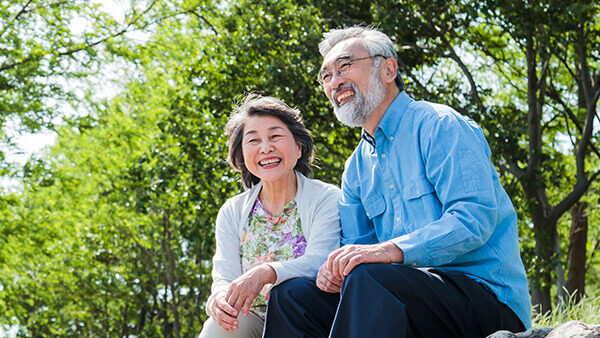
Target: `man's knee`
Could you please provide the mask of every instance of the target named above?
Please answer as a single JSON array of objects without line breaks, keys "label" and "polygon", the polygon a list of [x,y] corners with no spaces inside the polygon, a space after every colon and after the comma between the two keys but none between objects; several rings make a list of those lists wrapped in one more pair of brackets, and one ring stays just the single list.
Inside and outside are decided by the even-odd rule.
[{"label": "man's knee", "polygon": [[316,291],[315,279],[299,277],[290,279],[274,287],[270,292],[269,299],[269,303],[283,303],[291,301],[297,302],[309,298]]},{"label": "man's knee", "polygon": [[342,285],[342,289],[355,285],[359,287],[365,283],[368,283],[370,279],[371,281],[376,280],[378,275],[384,272],[382,272],[388,264],[372,263],[368,263],[364,264],[361,264],[357,266],[346,276]]}]

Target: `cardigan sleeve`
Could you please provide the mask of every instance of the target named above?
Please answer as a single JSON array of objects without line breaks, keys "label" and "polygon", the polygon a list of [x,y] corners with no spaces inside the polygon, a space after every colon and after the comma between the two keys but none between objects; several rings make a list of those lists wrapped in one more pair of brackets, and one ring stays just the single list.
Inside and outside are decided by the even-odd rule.
[{"label": "cardigan sleeve", "polygon": [[212,276],[213,282],[211,288],[211,294],[207,302],[206,310],[208,315],[210,316],[209,310],[214,299],[220,292],[227,292],[231,282],[242,274],[242,270],[240,258],[240,242],[238,222],[234,221],[235,217],[234,210],[235,204],[229,199],[222,207],[217,215],[215,232],[216,250],[213,260]]}]

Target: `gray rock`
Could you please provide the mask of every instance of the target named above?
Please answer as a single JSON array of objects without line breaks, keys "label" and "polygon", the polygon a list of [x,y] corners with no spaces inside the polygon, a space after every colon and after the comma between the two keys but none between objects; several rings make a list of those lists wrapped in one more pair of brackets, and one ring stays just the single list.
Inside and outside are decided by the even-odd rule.
[{"label": "gray rock", "polygon": [[487,337],[488,338],[545,338],[552,330],[552,328],[531,328],[524,332],[514,333],[507,331],[498,331]]},{"label": "gray rock", "polygon": [[580,321],[570,321],[563,324],[554,329],[552,328],[532,328],[524,332],[514,333],[507,331],[498,331],[487,337],[488,338],[600,338],[600,325],[590,325]]},{"label": "gray rock", "polygon": [[570,321],[563,324],[553,330],[546,338],[600,338],[600,326],[596,326],[590,325],[580,321]]}]

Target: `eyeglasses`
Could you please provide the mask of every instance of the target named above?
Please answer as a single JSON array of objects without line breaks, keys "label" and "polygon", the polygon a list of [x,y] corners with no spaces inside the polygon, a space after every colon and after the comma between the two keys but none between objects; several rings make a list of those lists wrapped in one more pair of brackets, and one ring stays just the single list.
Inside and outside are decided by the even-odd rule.
[{"label": "eyeglasses", "polygon": [[[380,57],[387,59],[384,55],[378,54],[377,55],[362,57],[358,58],[350,59],[350,56],[338,58],[334,64],[334,71],[337,76],[343,76],[347,75],[350,70],[352,64],[355,62],[366,59]],[[317,80],[322,86],[327,85],[331,82],[333,75],[332,71],[327,71],[326,69],[322,69],[319,74]]]}]

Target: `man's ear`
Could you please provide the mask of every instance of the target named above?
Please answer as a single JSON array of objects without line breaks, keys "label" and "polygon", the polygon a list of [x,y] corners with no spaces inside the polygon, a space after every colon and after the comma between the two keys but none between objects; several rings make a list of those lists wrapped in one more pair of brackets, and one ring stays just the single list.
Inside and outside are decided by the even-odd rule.
[{"label": "man's ear", "polygon": [[388,58],[384,60],[383,61],[383,67],[381,68],[382,72],[381,77],[382,82],[387,83],[393,83],[395,80],[397,76],[397,72],[398,66],[397,61],[393,58]]}]

